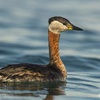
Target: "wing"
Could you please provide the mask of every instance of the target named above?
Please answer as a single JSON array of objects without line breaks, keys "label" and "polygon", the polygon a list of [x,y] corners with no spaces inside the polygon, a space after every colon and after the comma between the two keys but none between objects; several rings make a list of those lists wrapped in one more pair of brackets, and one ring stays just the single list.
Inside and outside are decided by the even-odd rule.
[{"label": "wing", "polygon": [[47,68],[45,65],[41,65],[29,64],[12,64],[14,65],[9,65],[1,69],[0,70],[0,81],[9,82],[19,82],[22,81],[20,82],[32,81],[30,82],[35,81],[43,81],[47,75],[47,73],[45,73]]}]

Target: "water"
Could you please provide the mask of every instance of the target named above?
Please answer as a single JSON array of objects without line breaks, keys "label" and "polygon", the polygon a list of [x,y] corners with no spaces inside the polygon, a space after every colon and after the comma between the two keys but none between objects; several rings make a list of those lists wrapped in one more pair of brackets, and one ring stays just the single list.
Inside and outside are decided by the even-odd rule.
[{"label": "water", "polygon": [[84,29],[84,31],[82,32],[73,31],[63,32],[61,36],[60,45],[60,51],[61,57],[63,61],[66,66],[68,73],[68,75],[65,83],[28,83],[30,84],[24,83],[23,84],[17,83],[0,83],[0,100],[36,100],[67,100],[65,99],[72,100],[99,100],[100,98],[100,26],[100,21],[99,23],[100,15],[100,1],[98,0],[68,0],[49,0],[51,1],[43,0],[35,0],[37,1],[29,0],[0,0],[0,66],[1,68],[6,65],[8,64],[15,63],[31,63],[46,64],[49,62],[48,49],[47,29],[48,23],[48,19],[52,16],[59,15],[67,18],[74,24]]}]

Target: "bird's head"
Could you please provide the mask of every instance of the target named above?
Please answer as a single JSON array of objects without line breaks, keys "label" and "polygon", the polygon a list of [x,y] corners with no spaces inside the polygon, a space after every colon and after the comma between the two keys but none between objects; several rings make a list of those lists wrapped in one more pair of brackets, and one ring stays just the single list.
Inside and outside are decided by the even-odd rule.
[{"label": "bird's head", "polygon": [[54,16],[56,17],[51,17],[49,20],[49,30],[54,33],[56,34],[60,34],[60,32],[68,30],[80,30],[81,32],[82,29],[74,25],[68,20],[65,18],[58,16]]}]

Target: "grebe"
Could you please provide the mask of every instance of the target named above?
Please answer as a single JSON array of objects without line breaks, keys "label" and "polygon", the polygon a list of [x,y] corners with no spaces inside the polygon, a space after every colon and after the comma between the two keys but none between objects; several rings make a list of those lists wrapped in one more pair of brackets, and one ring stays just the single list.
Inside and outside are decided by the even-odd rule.
[{"label": "grebe", "polygon": [[71,30],[82,30],[82,29],[78,27],[73,25],[70,21],[65,18],[58,16],[56,16],[49,19],[48,33],[49,49],[49,54],[50,60],[49,64],[45,65],[27,64],[29,63],[19,64],[15,64],[9,65],[1,69],[0,70],[0,82],[33,82],[40,81],[44,82],[51,81],[64,81],[66,80],[67,72],[65,67],[60,57],[59,52],[59,44],[60,34],[62,31]]}]

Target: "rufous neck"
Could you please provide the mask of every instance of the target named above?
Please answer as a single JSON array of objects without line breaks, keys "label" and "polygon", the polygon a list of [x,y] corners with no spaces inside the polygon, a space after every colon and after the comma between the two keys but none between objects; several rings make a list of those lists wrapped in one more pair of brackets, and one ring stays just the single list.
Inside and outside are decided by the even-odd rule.
[{"label": "rufous neck", "polygon": [[48,34],[49,46],[49,52],[50,60],[50,64],[54,64],[58,65],[61,64],[59,65],[63,64],[60,58],[59,51],[59,46],[60,34],[56,34],[48,30]]},{"label": "rufous neck", "polygon": [[48,30],[48,34],[49,48],[49,52],[50,60],[50,64],[49,62],[50,66],[51,66],[55,67],[60,70],[63,75],[64,79],[65,78],[67,73],[66,70],[66,69],[60,57],[59,52],[59,46],[60,34],[56,34]]}]

